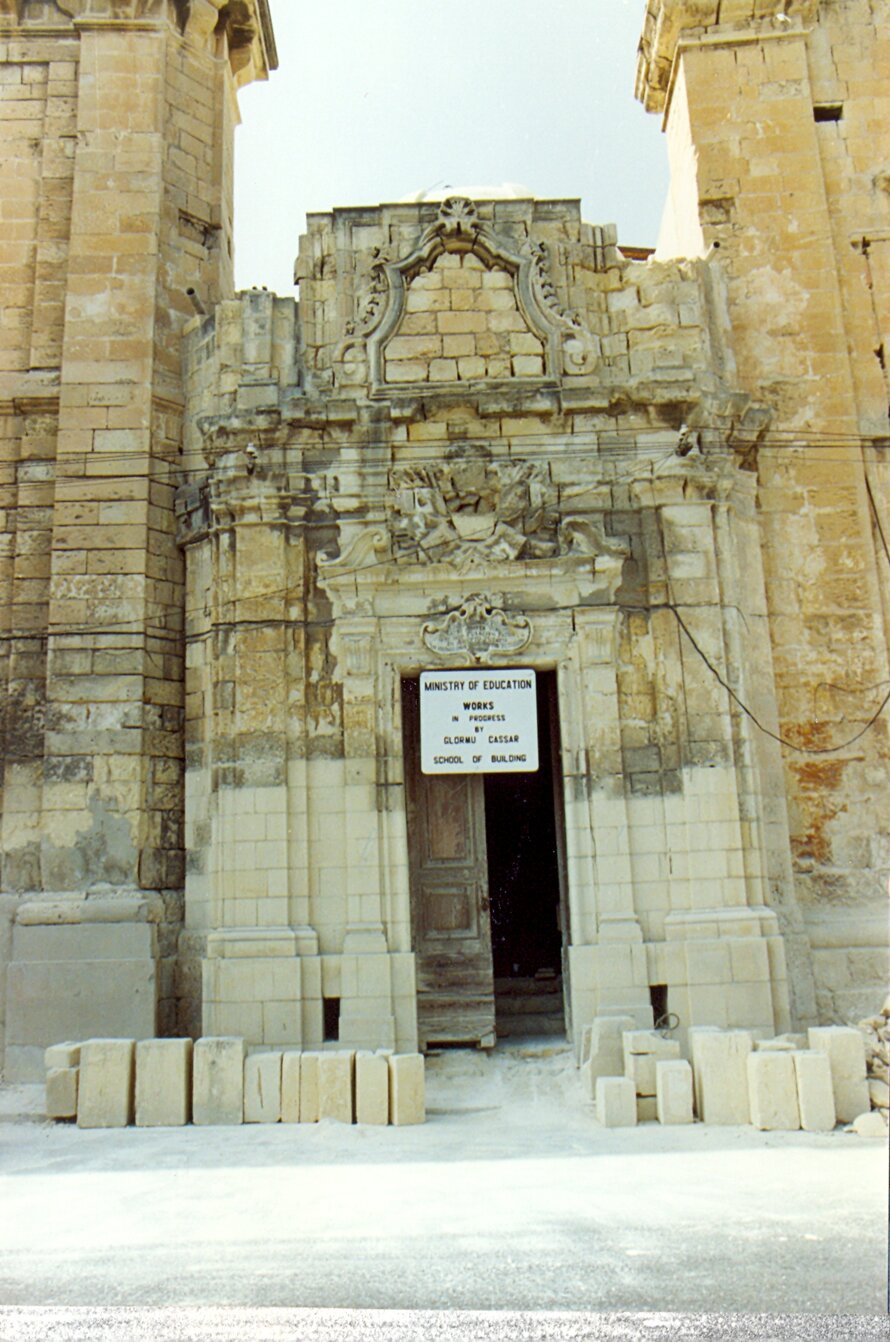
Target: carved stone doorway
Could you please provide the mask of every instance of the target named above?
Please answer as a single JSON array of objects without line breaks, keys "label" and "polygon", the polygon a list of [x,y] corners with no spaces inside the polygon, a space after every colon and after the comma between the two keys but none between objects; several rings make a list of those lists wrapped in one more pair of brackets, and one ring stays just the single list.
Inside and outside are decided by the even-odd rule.
[{"label": "carved stone doorway", "polygon": [[406,678],[402,683],[405,771],[413,937],[417,978],[418,1030],[421,1049],[436,1044],[494,1045],[497,1034],[534,1034],[546,1025],[547,1033],[564,1032],[562,972],[568,938],[563,819],[555,672],[538,672],[539,769],[535,774],[423,775],[420,768],[418,681]]}]

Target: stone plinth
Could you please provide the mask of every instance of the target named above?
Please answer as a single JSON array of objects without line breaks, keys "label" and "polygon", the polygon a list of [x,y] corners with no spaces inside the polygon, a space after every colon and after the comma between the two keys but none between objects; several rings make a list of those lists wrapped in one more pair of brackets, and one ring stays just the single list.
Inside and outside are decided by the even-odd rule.
[{"label": "stone plinth", "polygon": [[633,1030],[636,1022],[632,1016],[603,1016],[594,1018],[592,1024],[584,1029],[582,1038],[581,1065],[582,1086],[587,1097],[593,1100],[595,1093],[595,1081],[600,1076],[619,1076],[624,1069],[623,1033]]},{"label": "stone plinth", "polygon": [[243,1120],[244,1074],[245,1044],[243,1038],[205,1037],[195,1043],[193,1061],[193,1122],[197,1125],[239,1125]]},{"label": "stone plinth", "polygon": [[792,1131],[800,1129],[800,1117],[797,1095],[797,1087],[793,1057],[789,1052],[780,1050],[750,1052],[747,1058],[747,1068],[750,1114],[750,1119],[753,1126],[762,1130],[780,1130]]},{"label": "stone plinth", "polygon": [[656,1107],[658,1121],[664,1125],[684,1124],[693,1122],[693,1075],[691,1065],[681,1058],[671,1060],[657,1060],[655,1065],[656,1087]]},{"label": "stone plinth", "polygon": [[355,1066],[355,1110],[356,1122],[361,1124],[386,1125],[389,1121],[389,1077],[388,1056],[363,1050],[356,1053]]},{"label": "stone plinth", "polygon": [[752,1036],[746,1031],[723,1031],[692,1028],[689,1032],[697,1112],[703,1122],[723,1125],[748,1124],[750,1119],[747,1068],[747,1059],[752,1050]]},{"label": "stone plinth", "polygon": [[286,1123],[296,1123],[300,1121],[300,1096],[301,1052],[293,1050],[283,1052],[281,1071],[281,1122]]},{"label": "stone plinth", "polygon": [[680,1046],[677,1041],[664,1038],[653,1031],[634,1031],[623,1033],[623,1073],[634,1082],[635,1091],[638,1096],[652,1097],[656,1096],[656,1063],[659,1059],[672,1060],[680,1058]]},{"label": "stone plinth", "polygon": [[84,1128],[125,1127],[133,1121],[134,1103],[134,1071],[135,1041],[119,1039],[92,1039],[81,1045],[78,1096],[77,1125]]},{"label": "stone plinth", "polygon": [[276,1051],[251,1053],[244,1059],[244,1122],[249,1123],[275,1123],[281,1120],[282,1065],[282,1053]]},{"label": "stone plinth", "polygon": [[596,1082],[595,1097],[597,1121],[604,1127],[620,1127],[635,1126],[637,1122],[637,1109],[636,1096],[633,1083],[628,1077],[599,1077]]},{"label": "stone plinth", "polygon": [[423,1055],[417,1054],[392,1055],[388,1057],[390,1089],[390,1122],[396,1126],[419,1124],[425,1122],[425,1084]]},{"label": "stone plinth", "polygon": [[319,1065],[322,1054],[317,1052],[303,1052],[300,1061],[300,1092],[299,1109],[300,1123],[313,1123],[319,1121]]},{"label": "stone plinth", "polygon": [[68,1068],[51,1068],[46,1072],[45,1093],[45,1109],[48,1118],[57,1119],[76,1118],[77,1106],[79,1071],[78,1066]]},{"label": "stone plinth", "polygon": [[136,1087],[135,1120],[137,1126],[182,1126],[191,1121],[193,1040],[185,1039],[156,1039],[139,1041],[136,1046]]},{"label": "stone plinth", "polygon": [[809,1028],[808,1035],[810,1048],[820,1050],[827,1054],[830,1063],[834,1101],[837,1121],[848,1123],[871,1108],[868,1089],[864,1040],[858,1028],[833,1026]]},{"label": "stone plinth", "polygon": [[821,1050],[802,1050],[792,1054],[795,1074],[801,1129],[810,1132],[832,1131],[836,1124],[836,1115],[830,1063],[827,1053]]},{"label": "stone plinth", "polygon": [[354,1100],[353,1096],[355,1055],[352,1051],[339,1051],[318,1054],[318,1120],[329,1118],[350,1125],[354,1120]]}]

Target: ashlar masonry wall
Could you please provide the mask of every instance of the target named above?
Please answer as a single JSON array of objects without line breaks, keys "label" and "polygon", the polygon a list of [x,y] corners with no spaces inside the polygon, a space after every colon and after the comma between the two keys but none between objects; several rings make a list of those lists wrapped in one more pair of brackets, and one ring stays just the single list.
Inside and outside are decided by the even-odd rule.
[{"label": "ashlar masonry wall", "polygon": [[648,109],[663,113],[673,182],[658,255],[708,255],[725,277],[739,383],[768,404],[773,418],[757,457],[757,502],[781,733],[794,747],[783,756],[795,882],[814,956],[820,1016],[825,1020],[851,1021],[874,1010],[876,990],[863,988],[886,977],[886,894],[890,857],[886,825],[887,715],[863,730],[880,704],[888,676],[888,534],[890,489],[886,452],[890,387],[885,346],[890,295],[890,202],[882,134],[890,109],[885,70],[890,52],[890,18],[886,6],[862,0],[841,4],[812,0],[790,6],[767,0],[717,5],[658,0],[648,5],[637,75],[637,93]]},{"label": "ashlar masonry wall", "polygon": [[[187,577],[187,928],[182,945],[196,1014],[200,973],[204,1031],[236,1031],[255,1043],[320,1044],[327,998],[337,1006],[339,1039],[352,1046],[414,1048],[418,1017],[400,678],[471,661],[468,629],[491,631],[481,667],[519,664],[556,672],[565,822],[570,1019],[578,1029],[602,1010],[623,1010],[650,1024],[655,987],[683,1024],[744,1025],[765,1033],[816,1018],[811,966],[793,890],[780,752],[738,709],[716,677],[721,676],[770,723],[776,720],[754,474],[745,466],[765,423],[760,407],[732,387],[732,354],[717,273],[703,263],[626,263],[608,230],[581,225],[574,202],[451,202],[312,215],[301,249],[299,306],[257,290],[194,322],[188,341],[189,451],[207,462],[179,498]],[[509,336],[520,319],[540,350],[460,353],[445,340]],[[702,651],[684,636],[679,611]]]},{"label": "ashlar masonry wall", "polygon": [[0,244],[0,500],[4,533],[0,553],[0,678],[3,684],[2,901],[11,965],[0,989],[6,1015],[6,1074],[38,1074],[42,1050],[65,1018],[65,1033],[107,1032],[110,1017],[139,1001],[137,1034],[174,1027],[173,971],[182,907],[182,565],[174,534],[173,506],[182,442],[182,393],[179,332],[193,310],[189,288],[211,305],[231,290],[231,168],[236,84],[264,72],[271,57],[259,7],[235,31],[220,4],[95,0],[63,6],[17,0],[0,11],[0,126],[4,183]]}]

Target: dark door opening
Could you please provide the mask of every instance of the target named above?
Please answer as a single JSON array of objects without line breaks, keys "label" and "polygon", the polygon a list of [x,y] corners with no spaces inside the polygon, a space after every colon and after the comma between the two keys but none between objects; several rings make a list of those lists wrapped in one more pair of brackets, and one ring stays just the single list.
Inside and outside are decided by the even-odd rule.
[{"label": "dark door opening", "polygon": [[539,768],[535,773],[424,775],[420,769],[418,681],[413,678],[402,679],[402,698],[412,914],[412,942],[416,957],[419,1047],[476,1042],[489,1047],[497,1036],[565,1034],[561,960],[568,941],[563,882],[563,832],[555,672],[537,672]]},{"label": "dark door opening", "polygon": [[539,769],[534,773],[485,774],[484,783],[487,866],[497,1035],[564,1033],[565,1026],[561,977],[563,942],[561,899],[561,853],[556,806],[558,795],[555,695],[555,672],[537,673]]}]

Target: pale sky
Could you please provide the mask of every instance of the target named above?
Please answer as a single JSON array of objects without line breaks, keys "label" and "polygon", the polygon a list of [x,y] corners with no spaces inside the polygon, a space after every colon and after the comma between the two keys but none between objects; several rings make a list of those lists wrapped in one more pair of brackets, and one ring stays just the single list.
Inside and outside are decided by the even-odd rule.
[{"label": "pale sky", "polygon": [[307,212],[348,205],[372,205],[440,186],[520,183],[538,197],[581,197],[583,217],[595,224],[615,223],[624,244],[654,245],[667,187],[666,145],[658,117],[647,115],[632,96],[636,53],[646,0],[373,0],[270,0],[281,65],[268,82],[245,88],[239,96],[243,120],[236,139],[236,282],[239,288],[262,284],[283,294],[293,293],[292,269]]}]

